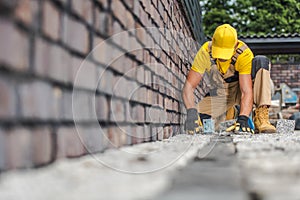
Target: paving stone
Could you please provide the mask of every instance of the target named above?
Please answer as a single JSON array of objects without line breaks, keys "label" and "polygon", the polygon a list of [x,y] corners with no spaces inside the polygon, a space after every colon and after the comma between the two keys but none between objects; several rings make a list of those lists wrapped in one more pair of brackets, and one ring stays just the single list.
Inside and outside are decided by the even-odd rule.
[{"label": "paving stone", "polygon": [[173,184],[170,190],[166,191],[163,195],[157,198],[165,200],[170,199],[242,199],[247,199],[247,194],[242,187],[242,181],[239,168],[237,164],[237,160],[235,156],[235,152],[234,145],[228,140],[217,140],[218,136],[215,140],[211,140],[211,144],[201,150],[193,163],[184,168],[178,175],[174,177]]},{"label": "paving stone", "polygon": [[292,133],[295,129],[295,120],[291,120],[281,119],[279,120],[278,121],[276,127],[276,132],[279,133]]}]

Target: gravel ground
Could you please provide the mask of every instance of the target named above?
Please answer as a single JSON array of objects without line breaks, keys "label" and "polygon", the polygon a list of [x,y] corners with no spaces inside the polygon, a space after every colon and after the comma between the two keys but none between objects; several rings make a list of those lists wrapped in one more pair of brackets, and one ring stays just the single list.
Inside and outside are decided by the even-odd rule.
[{"label": "gravel ground", "polygon": [[0,179],[0,199],[11,200],[51,200],[56,199],[60,200],[105,199],[105,200],[116,199],[130,200],[135,199],[149,199],[165,190],[171,185],[170,181],[170,177],[180,169],[186,166],[189,161],[194,158],[198,151],[209,142],[210,135],[197,135],[193,136],[187,135],[178,135],[168,139],[151,143],[147,143],[116,149],[111,149],[100,154],[90,155],[77,159],[65,159],[58,161],[51,165],[46,167],[31,170],[13,171],[1,174]]},{"label": "gravel ground", "polygon": [[242,173],[244,187],[247,189],[250,194],[260,199],[273,199],[277,200],[288,199],[300,199],[300,132],[298,131],[293,134],[266,134],[247,136],[234,136],[233,142],[236,144],[238,161],[239,161],[239,166]]},{"label": "gravel ground", "polygon": [[284,199],[295,200],[300,200],[300,132],[286,134],[259,134],[253,135],[249,134],[239,135],[229,135],[220,137],[216,136],[212,137],[208,146],[213,146],[212,150],[204,157],[200,150],[197,157],[183,170],[174,175],[171,187],[155,198],[161,200],[175,200],[183,199],[196,200],[216,199],[259,200],[263,199],[272,200],[280,200]]},{"label": "gravel ground", "polygon": [[12,171],[1,174],[0,179],[0,199],[11,200],[60,199],[58,200],[95,199],[173,199],[266,199],[300,199],[300,131],[290,134],[231,135],[227,136],[209,135],[178,135],[166,140],[115,149],[108,150],[100,154],[90,155],[77,159],[62,159],[49,166],[37,169]]}]

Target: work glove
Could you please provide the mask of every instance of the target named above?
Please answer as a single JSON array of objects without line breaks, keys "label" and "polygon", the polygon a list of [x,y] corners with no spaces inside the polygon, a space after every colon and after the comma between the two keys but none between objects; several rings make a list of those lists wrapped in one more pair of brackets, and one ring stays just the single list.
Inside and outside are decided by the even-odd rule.
[{"label": "work glove", "polygon": [[196,109],[194,108],[192,108],[187,110],[187,118],[185,122],[185,130],[186,130],[188,134],[192,134],[200,132],[200,126],[202,126],[202,124],[200,118]]},{"label": "work glove", "polygon": [[232,131],[236,133],[237,132],[248,132],[254,134],[254,127],[251,121],[247,116],[241,115],[239,115],[237,120],[235,124],[234,124],[228,128],[227,127],[226,132],[232,132]]}]

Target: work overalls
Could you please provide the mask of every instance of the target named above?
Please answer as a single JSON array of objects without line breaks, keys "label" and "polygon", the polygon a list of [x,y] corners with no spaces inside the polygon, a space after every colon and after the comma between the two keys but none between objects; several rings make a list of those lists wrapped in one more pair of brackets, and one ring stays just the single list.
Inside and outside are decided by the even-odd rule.
[{"label": "work overalls", "polygon": [[[241,54],[248,48],[245,44],[235,50],[235,54],[232,56],[230,65],[227,71],[223,74],[219,71],[217,66],[216,59],[212,58],[211,51],[211,41],[209,44],[209,51],[211,63],[211,68],[204,73],[208,73],[209,81],[209,92],[198,104],[198,112],[202,114],[210,115],[211,117],[216,118],[224,114],[230,108],[235,105],[239,105],[241,100],[241,93],[239,85],[239,74],[235,69],[235,65],[238,58],[240,54]],[[253,76],[253,90],[254,104],[258,107],[261,105],[271,105],[271,87],[270,70],[262,69],[257,70]]]}]

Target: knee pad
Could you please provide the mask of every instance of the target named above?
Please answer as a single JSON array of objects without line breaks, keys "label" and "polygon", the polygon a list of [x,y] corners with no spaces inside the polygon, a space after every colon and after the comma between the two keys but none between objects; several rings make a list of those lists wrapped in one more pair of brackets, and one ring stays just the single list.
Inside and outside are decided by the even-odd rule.
[{"label": "knee pad", "polygon": [[210,115],[202,113],[198,113],[202,124],[203,124],[203,120],[206,119],[210,119],[213,117]]},{"label": "knee pad", "polygon": [[258,70],[263,69],[270,71],[270,61],[267,57],[262,55],[257,55],[259,56],[255,56],[252,61],[252,66],[251,75],[252,79],[254,79],[258,71]]}]

